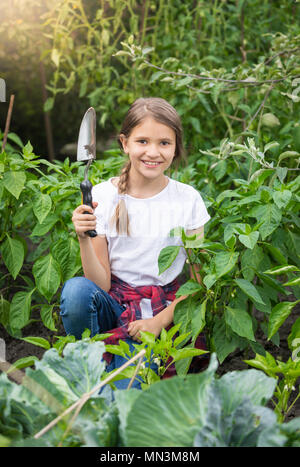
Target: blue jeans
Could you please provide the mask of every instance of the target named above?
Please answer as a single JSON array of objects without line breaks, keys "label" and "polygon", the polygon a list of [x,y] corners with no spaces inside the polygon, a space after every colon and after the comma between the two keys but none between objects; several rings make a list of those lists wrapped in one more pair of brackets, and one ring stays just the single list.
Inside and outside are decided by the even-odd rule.
[{"label": "blue jeans", "polygon": [[[81,339],[82,333],[86,328],[90,329],[92,338],[95,334],[106,332],[118,326],[117,319],[121,315],[125,308],[116,301],[106,292],[97,286],[95,283],[84,277],[74,277],[66,282],[63,287],[61,295],[61,309],[60,313],[65,330],[67,334],[75,335],[76,339]],[[106,366],[106,371],[109,372],[122,366],[127,360],[123,356],[113,355],[112,361]],[[129,377],[113,382],[118,389],[126,389],[130,381]],[[135,378],[132,385],[133,388],[141,389],[141,379]],[[131,351],[134,350],[133,344],[137,342],[131,339],[126,339]],[[157,372],[157,366],[153,364],[151,368]]]}]

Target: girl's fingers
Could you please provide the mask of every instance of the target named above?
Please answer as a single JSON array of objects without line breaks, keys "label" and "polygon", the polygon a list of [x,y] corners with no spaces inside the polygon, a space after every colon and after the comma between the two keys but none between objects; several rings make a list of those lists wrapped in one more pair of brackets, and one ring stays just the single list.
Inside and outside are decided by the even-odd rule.
[{"label": "girl's fingers", "polygon": [[73,222],[77,220],[80,221],[94,221],[96,220],[96,216],[92,213],[91,214],[79,213],[75,211],[73,213],[72,220]]},{"label": "girl's fingers", "polygon": [[135,324],[135,322],[130,322],[128,326],[128,334],[131,336],[133,340],[138,341],[140,340],[139,331],[138,327]]},{"label": "girl's fingers", "polygon": [[80,235],[80,236],[84,236],[85,233],[90,230],[94,230],[96,227],[96,217],[93,213],[93,209],[89,206],[85,205],[79,205],[73,212],[72,221],[74,225],[76,233]]},{"label": "girl's fingers", "polygon": [[93,214],[94,213],[94,209],[91,207],[87,205],[80,205],[73,211],[73,215],[75,215],[79,214],[79,215],[87,213],[89,214]]}]

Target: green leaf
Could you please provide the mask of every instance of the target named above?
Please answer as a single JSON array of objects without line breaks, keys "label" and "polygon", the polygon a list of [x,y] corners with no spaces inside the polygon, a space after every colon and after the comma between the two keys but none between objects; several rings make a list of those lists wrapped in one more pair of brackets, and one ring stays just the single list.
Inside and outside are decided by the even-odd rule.
[{"label": "green leaf", "polygon": [[5,327],[7,327],[9,323],[10,306],[10,302],[4,299],[2,295],[0,295],[0,323]]},{"label": "green leaf", "polygon": [[277,191],[273,192],[273,198],[275,203],[279,208],[280,209],[286,207],[290,200],[292,196],[292,192],[288,190],[285,190],[281,191]]},{"label": "green leaf", "polygon": [[266,242],[263,242],[264,247],[267,249],[275,260],[276,261],[280,264],[287,264],[287,259],[284,255],[279,248]]},{"label": "green leaf", "polygon": [[256,290],[260,295],[265,304],[257,303],[259,302],[254,302],[254,305],[256,309],[263,312],[264,313],[270,314],[271,313],[271,309],[272,307],[270,299],[273,299],[277,301],[277,295],[274,296],[274,290],[269,288],[265,283],[263,286],[256,286]]},{"label": "green leaf", "polygon": [[[216,362],[215,358],[211,358],[211,362],[208,370],[196,375],[188,375],[185,379],[178,376],[157,382],[141,393],[134,401],[129,412],[123,422],[124,441],[126,446],[172,447],[176,446],[180,447],[191,446],[193,438],[205,423],[206,415],[209,408],[208,400],[216,366]],[[138,424],[133,421],[139,419]]]},{"label": "green leaf", "polygon": [[41,337],[37,337],[29,336],[21,339],[29,343],[43,348],[47,350],[51,347],[49,342],[45,339]]},{"label": "green leaf", "polygon": [[119,427],[122,440],[122,445],[125,445],[126,433],[126,427],[127,419],[128,415],[132,408],[137,398],[141,395],[141,391],[137,389],[133,388],[129,391],[122,390],[118,391],[115,391],[115,398],[118,409],[118,413],[120,422],[120,426]]},{"label": "green leaf", "polygon": [[252,341],[256,341],[253,333],[253,329],[252,320],[247,311],[241,309],[237,309],[226,306],[225,311],[225,321],[231,328],[235,333],[242,337],[244,337]]},{"label": "green leaf", "polygon": [[[228,373],[215,382],[210,394],[209,407],[205,426],[199,431],[194,440],[194,446],[203,447],[252,447],[260,445],[261,436],[267,431],[276,432],[279,428],[277,422],[276,415],[269,409],[261,406],[272,396],[276,383],[273,378],[269,378],[260,371],[254,370],[249,370],[244,372],[238,371]],[[286,440],[285,436],[275,440],[280,447]],[[247,388],[247,397],[245,394],[245,388]]]},{"label": "green leaf", "polygon": [[10,132],[9,134],[8,132],[7,138],[14,142],[15,143],[21,148],[23,148],[23,144],[19,136],[16,134],[12,132]]},{"label": "green leaf", "polygon": [[60,220],[58,216],[55,214],[49,214],[43,221],[42,223],[38,223],[34,228],[30,236],[32,237],[37,236],[42,236],[49,232],[50,229]]},{"label": "green leaf", "polygon": [[210,289],[217,280],[218,279],[216,275],[214,274],[208,274],[204,277],[203,282],[204,286],[205,285],[207,289]]},{"label": "green leaf", "polygon": [[281,153],[278,160],[278,165],[283,159],[291,157],[295,157],[299,156],[299,153],[295,151],[286,151],[282,153]]},{"label": "green leaf", "polygon": [[149,346],[153,346],[155,343],[155,335],[152,333],[144,331],[145,332],[141,331],[140,334],[141,334],[141,338],[142,342],[144,342]]},{"label": "green leaf", "polygon": [[279,143],[275,141],[273,141],[271,142],[266,144],[264,148],[264,152],[265,152],[270,149],[276,147],[280,146],[279,145]]},{"label": "green leaf", "polygon": [[300,345],[299,347],[300,341],[300,317],[298,317],[292,326],[291,331],[288,337],[288,345],[291,352],[296,345],[300,350]]},{"label": "green leaf", "polygon": [[53,317],[53,309],[55,305],[52,305],[44,304],[42,305],[41,306],[40,313],[43,324],[49,329],[53,331],[57,331]]},{"label": "green leaf", "polygon": [[245,279],[252,281],[256,273],[260,269],[260,265],[263,261],[264,257],[263,249],[256,244],[253,249],[247,249],[242,253],[241,258],[241,263],[242,273]]},{"label": "green leaf", "polygon": [[266,403],[272,396],[276,386],[276,380],[265,375],[260,371],[253,369],[243,371],[236,371],[228,372],[215,382],[221,393],[222,400],[225,413],[229,413],[241,403],[243,399],[250,400],[253,405],[265,405]]},{"label": "green leaf", "polygon": [[31,307],[31,296],[35,289],[31,290],[33,291],[27,292],[17,292],[13,297],[10,307],[10,324],[11,328],[16,329],[22,329],[26,325],[27,325],[30,317]]},{"label": "green leaf", "polygon": [[286,289],[282,286],[280,282],[272,277],[273,276],[266,275],[262,273],[257,273],[258,277],[265,283],[271,287],[275,290],[283,294],[287,295]]},{"label": "green leaf", "polygon": [[43,107],[44,111],[44,112],[48,112],[53,108],[54,104],[54,99],[53,97],[49,97],[44,103]]},{"label": "green leaf", "polygon": [[241,243],[245,245],[248,248],[253,249],[257,242],[259,237],[259,232],[255,231],[254,232],[250,232],[248,235],[244,235],[242,234],[238,237]]},{"label": "green leaf", "polygon": [[285,264],[287,265],[277,266],[275,267],[266,271],[264,271],[264,274],[275,275],[279,275],[288,273],[289,272],[298,271],[300,270],[296,267],[298,266],[291,265]]},{"label": "green leaf", "polygon": [[290,314],[295,305],[300,302],[300,300],[298,300],[294,302],[283,302],[279,303],[272,309],[269,320],[268,331],[268,339],[269,341],[278,330]]},{"label": "green leaf", "polygon": [[290,280],[282,285],[286,286],[295,286],[299,284],[300,284],[300,277],[297,277],[297,278]]},{"label": "green leaf", "polygon": [[3,178],[3,183],[6,189],[17,199],[19,198],[20,194],[24,187],[26,179],[26,175],[25,172],[21,171],[8,171],[10,172],[5,172]]},{"label": "green leaf", "polygon": [[176,293],[176,297],[179,297],[183,295],[189,295],[197,292],[203,289],[202,285],[192,279],[190,279],[180,287]]},{"label": "green leaf", "polygon": [[176,258],[179,252],[181,247],[179,246],[168,246],[164,248],[160,251],[160,252],[158,260],[159,271],[159,275],[161,274],[169,268],[172,264]]},{"label": "green leaf", "polygon": [[80,397],[85,393],[89,391],[99,383],[102,374],[105,368],[105,362],[101,358],[105,350],[105,346],[103,342],[91,342],[83,340],[75,343],[68,343],[64,349],[63,354],[64,359],[60,357],[56,349],[51,349],[45,352],[43,359],[36,364],[37,371],[43,372],[51,377],[49,373],[49,367],[53,375],[53,379],[51,378],[54,384],[56,379],[55,374],[60,378],[57,379],[62,379],[76,397]]},{"label": "green leaf", "polygon": [[245,279],[235,279],[234,281],[239,287],[252,301],[260,303],[264,305],[265,304],[260,295],[253,284],[247,280]]},{"label": "green leaf", "polygon": [[221,318],[216,318],[213,328],[213,340],[214,346],[216,350],[219,361],[222,363],[228,355],[234,351],[238,346],[239,348],[240,338],[232,332],[230,332],[231,328],[230,327],[228,331],[228,326],[227,326],[223,315]]},{"label": "green leaf", "polygon": [[206,316],[206,309],[207,299],[205,299],[201,304],[197,303],[197,304],[193,310],[191,318],[191,326],[193,342],[195,342],[195,341],[198,336],[202,331],[206,323],[205,314]]},{"label": "green leaf", "polygon": [[277,377],[276,374],[278,370],[278,367],[275,358],[269,353],[267,351],[265,356],[264,356],[257,354],[256,355],[254,359],[248,360],[244,360],[244,362],[251,366],[263,371],[269,376],[272,377]]},{"label": "green leaf", "polygon": [[239,256],[239,252],[217,252],[215,258],[216,274],[218,279],[219,278],[228,273],[233,269],[237,262]]},{"label": "green leaf", "polygon": [[193,348],[185,347],[181,349],[171,349],[170,354],[171,357],[173,358],[174,362],[177,361],[188,358],[192,358],[204,354],[208,352],[203,350]]},{"label": "green leaf", "polygon": [[43,222],[49,213],[51,209],[52,205],[52,201],[50,196],[49,195],[40,193],[37,197],[35,197],[33,205],[33,209],[34,213],[38,220],[40,224],[43,223]]},{"label": "green leaf", "polygon": [[33,274],[35,278],[36,284],[39,291],[49,302],[54,294],[55,294],[60,284],[60,271],[59,266],[57,262],[50,253],[45,256],[40,258],[34,263],[33,268]]},{"label": "green leaf", "polygon": [[264,113],[261,119],[261,124],[268,127],[273,128],[281,124],[279,120],[274,114],[270,113]]},{"label": "green leaf", "polygon": [[117,345],[107,344],[106,347],[106,351],[114,355],[116,355],[121,356],[125,358],[126,356],[126,354],[124,350],[121,346]]},{"label": "green leaf", "polygon": [[57,67],[59,66],[60,58],[60,54],[59,49],[58,51],[55,47],[53,50],[52,48],[51,55],[51,59],[54,63],[56,66]]},{"label": "green leaf", "polygon": [[22,206],[22,209],[18,210],[15,214],[13,218],[13,224],[18,227],[26,221],[28,222],[28,219],[30,219],[30,217],[32,210],[32,206],[33,205],[29,204],[25,206]]},{"label": "green leaf", "polygon": [[77,272],[81,267],[80,255],[80,251],[78,243],[74,238],[70,237],[67,240],[63,239],[60,240],[53,245],[51,252],[59,264],[61,269],[63,282],[65,282],[69,279],[75,276]]},{"label": "green leaf", "polygon": [[15,280],[23,264],[24,258],[24,247],[21,241],[12,238],[6,233],[6,239],[1,245],[0,250],[5,264],[11,275],[12,275]]},{"label": "green leaf", "polygon": [[33,154],[33,148],[29,140],[28,142],[23,148],[23,154],[25,159],[30,160],[35,157]]},{"label": "green leaf", "polygon": [[189,120],[193,127],[196,132],[197,133],[201,133],[201,127],[199,119],[194,117],[190,117]]},{"label": "green leaf", "polygon": [[276,169],[276,174],[282,184],[284,183],[284,180],[286,176],[288,171],[287,167],[281,167],[277,166]]},{"label": "green leaf", "polygon": [[19,359],[12,364],[7,372],[8,374],[12,372],[17,369],[28,368],[26,367],[32,366],[34,365],[37,360],[38,362],[38,357],[34,356],[26,356],[28,357],[23,357]]},{"label": "green leaf", "polygon": [[281,212],[276,205],[269,203],[267,204],[262,204],[251,209],[248,216],[257,218],[258,222],[264,221],[259,227],[259,231],[263,240],[275,230],[279,225],[281,221]]}]

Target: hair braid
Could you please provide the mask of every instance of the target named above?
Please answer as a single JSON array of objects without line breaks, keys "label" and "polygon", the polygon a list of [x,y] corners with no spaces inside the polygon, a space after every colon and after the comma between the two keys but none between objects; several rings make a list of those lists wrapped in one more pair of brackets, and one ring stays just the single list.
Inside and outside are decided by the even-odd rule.
[{"label": "hair braid", "polygon": [[[129,226],[129,218],[126,206],[125,199],[121,198],[118,203],[116,207],[115,212],[111,220],[112,225],[116,224],[117,235],[130,235]],[[129,178],[129,173],[131,165],[131,161],[129,159],[123,167],[119,178],[118,187],[118,191],[121,195],[127,193],[127,186]]]}]

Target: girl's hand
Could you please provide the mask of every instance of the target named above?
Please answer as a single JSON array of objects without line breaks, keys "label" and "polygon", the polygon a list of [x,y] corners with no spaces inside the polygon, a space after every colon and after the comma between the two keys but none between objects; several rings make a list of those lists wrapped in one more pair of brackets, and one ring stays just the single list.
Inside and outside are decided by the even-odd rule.
[{"label": "girl's hand", "polygon": [[129,323],[128,328],[128,332],[130,336],[131,336],[133,340],[138,341],[140,340],[140,331],[147,332],[149,332],[155,335],[155,338],[159,336],[161,332],[162,328],[158,322],[153,316],[153,318],[137,320]]},{"label": "girl's hand", "polygon": [[[72,221],[74,225],[77,236],[81,238],[87,238],[89,237],[85,234],[88,230],[92,230],[96,229],[96,217],[93,213],[98,204],[97,202],[92,202],[93,208],[87,205],[81,205],[76,208],[73,212]],[[84,214],[84,212],[88,212],[88,214]]]}]

